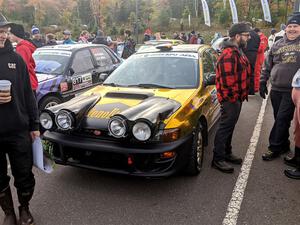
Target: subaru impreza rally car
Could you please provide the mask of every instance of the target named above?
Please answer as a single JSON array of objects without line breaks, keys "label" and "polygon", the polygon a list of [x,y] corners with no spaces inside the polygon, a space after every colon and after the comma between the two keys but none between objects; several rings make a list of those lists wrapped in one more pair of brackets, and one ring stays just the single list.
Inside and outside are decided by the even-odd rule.
[{"label": "subaru impreza rally car", "polygon": [[38,48],[33,55],[33,57],[36,63],[36,73],[39,84],[37,91],[37,97],[39,108],[40,110],[63,102],[72,98],[77,94],[102,82],[99,76],[101,73],[105,73],[109,74],[120,65],[123,60],[107,47],[103,45],[81,44],[77,44],[75,45],[60,45]]},{"label": "subaru impreza rally car", "polygon": [[106,79],[104,83],[65,103],[51,107],[42,111],[40,118],[41,125],[47,130],[44,134],[44,138],[52,145],[55,163],[129,175],[151,177],[168,176],[178,171],[184,171],[190,174],[195,175],[199,173],[203,162],[204,148],[208,142],[208,131],[219,117],[220,109],[216,94],[214,68],[216,60],[216,53],[211,47],[204,45],[178,45],[164,44],[145,49],[131,56]]}]

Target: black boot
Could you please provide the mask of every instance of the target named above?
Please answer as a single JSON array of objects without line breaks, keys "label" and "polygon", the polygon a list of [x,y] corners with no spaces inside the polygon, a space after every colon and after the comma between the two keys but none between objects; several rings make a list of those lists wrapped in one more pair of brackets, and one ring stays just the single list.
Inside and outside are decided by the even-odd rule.
[{"label": "black boot", "polygon": [[18,198],[20,203],[19,210],[19,225],[34,225],[34,220],[32,215],[29,210],[29,202],[31,199],[33,194],[33,190],[26,192],[19,192],[18,190]]},{"label": "black boot", "polygon": [[213,160],[211,166],[216,169],[220,170],[221,172],[228,173],[232,173],[234,172],[234,168],[229,165],[224,161],[226,160],[217,161]]},{"label": "black boot", "polygon": [[288,155],[284,157],[284,163],[289,166],[296,167],[296,158],[294,154],[294,156],[290,156]]},{"label": "black boot", "polygon": [[16,215],[15,215],[13,203],[11,191],[9,186],[1,192],[0,193],[0,204],[5,214],[5,217],[2,225],[17,225]]},{"label": "black boot", "polygon": [[225,161],[230,163],[239,165],[242,164],[242,160],[243,162],[242,158],[240,158],[232,154],[226,154],[225,157]]},{"label": "black boot", "polygon": [[294,156],[296,164],[296,169],[286,169],[284,172],[287,177],[294,179],[300,179],[300,149],[299,147],[295,147],[295,156]]}]

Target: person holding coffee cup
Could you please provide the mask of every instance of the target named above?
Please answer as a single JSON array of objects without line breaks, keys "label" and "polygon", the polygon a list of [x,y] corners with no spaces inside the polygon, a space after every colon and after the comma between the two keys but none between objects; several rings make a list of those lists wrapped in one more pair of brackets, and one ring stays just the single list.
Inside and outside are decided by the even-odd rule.
[{"label": "person holding coffee cup", "polygon": [[[31,86],[30,79],[25,62],[19,54],[15,53],[12,45],[8,38],[9,28],[10,24],[0,12],[0,147],[0,205],[5,214],[3,225],[15,225],[19,224],[26,225],[33,224],[33,218],[29,210],[29,202],[33,196],[35,184],[34,174],[32,172],[33,161],[32,150],[32,141],[40,135],[39,128],[39,121],[37,104]],[[14,177],[14,185],[17,190],[18,199],[20,204],[19,209],[19,219],[18,223],[15,215],[11,191],[9,184],[10,177],[8,175],[7,154],[10,162],[12,174]]]}]

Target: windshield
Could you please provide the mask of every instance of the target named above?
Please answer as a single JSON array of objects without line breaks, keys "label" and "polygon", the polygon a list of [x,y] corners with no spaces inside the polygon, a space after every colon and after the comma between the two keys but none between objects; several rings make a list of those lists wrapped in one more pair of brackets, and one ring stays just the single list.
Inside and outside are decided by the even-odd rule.
[{"label": "windshield", "polygon": [[63,74],[69,62],[71,56],[71,52],[67,52],[63,54],[60,54],[56,52],[50,52],[38,51],[33,54],[33,55],[36,65],[35,69],[36,73],[41,73],[57,75]]},{"label": "windshield", "polygon": [[173,88],[182,89],[197,88],[199,84],[199,70],[198,57],[196,53],[149,53],[147,54],[141,54],[133,55],[128,59],[107,78],[103,84],[105,85],[133,87],[137,86],[144,88]]}]

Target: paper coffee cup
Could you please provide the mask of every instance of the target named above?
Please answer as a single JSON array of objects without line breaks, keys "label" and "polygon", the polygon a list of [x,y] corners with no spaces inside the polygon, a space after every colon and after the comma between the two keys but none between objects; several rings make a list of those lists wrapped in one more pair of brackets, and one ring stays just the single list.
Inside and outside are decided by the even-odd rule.
[{"label": "paper coffee cup", "polygon": [[11,88],[11,82],[8,80],[0,80],[0,91],[3,92],[10,92]]}]

